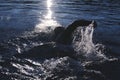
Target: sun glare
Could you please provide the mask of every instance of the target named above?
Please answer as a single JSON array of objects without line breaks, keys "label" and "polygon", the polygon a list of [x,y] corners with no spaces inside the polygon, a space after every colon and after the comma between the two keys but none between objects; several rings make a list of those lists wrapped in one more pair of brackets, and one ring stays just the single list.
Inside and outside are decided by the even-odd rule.
[{"label": "sun glare", "polygon": [[47,8],[50,8],[52,5],[52,0],[47,0]]},{"label": "sun glare", "polygon": [[40,23],[36,25],[36,30],[41,32],[42,31],[46,31],[49,27],[49,29],[53,29],[57,26],[60,26],[55,19],[54,15],[53,17],[53,10],[52,9],[53,5],[52,7],[53,1],[54,0],[47,0],[46,2],[46,6],[47,10],[46,8],[47,12],[44,16],[43,14],[43,19],[40,19]]}]

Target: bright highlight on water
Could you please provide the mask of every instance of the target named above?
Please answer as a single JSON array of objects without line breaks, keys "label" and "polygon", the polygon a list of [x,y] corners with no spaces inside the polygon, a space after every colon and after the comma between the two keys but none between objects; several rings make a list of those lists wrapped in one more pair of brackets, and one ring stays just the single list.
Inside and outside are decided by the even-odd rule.
[{"label": "bright highlight on water", "polygon": [[53,1],[51,0],[47,0],[46,3],[47,12],[44,16],[43,14],[43,19],[40,18],[40,23],[36,25],[35,30],[35,31],[40,32],[47,32],[51,30],[52,29],[53,30],[56,26],[60,26],[60,24],[56,21],[54,15],[53,17],[53,12],[52,7]]}]

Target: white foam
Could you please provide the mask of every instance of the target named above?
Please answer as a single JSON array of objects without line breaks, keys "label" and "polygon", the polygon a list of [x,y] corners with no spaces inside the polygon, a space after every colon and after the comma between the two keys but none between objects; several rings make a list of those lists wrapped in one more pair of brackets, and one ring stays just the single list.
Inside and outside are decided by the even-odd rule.
[{"label": "white foam", "polygon": [[[93,31],[94,33],[93,21],[91,24],[85,27],[83,27],[76,31],[78,32],[74,34],[78,34],[76,35],[78,36],[74,35],[76,39],[77,37],[78,38],[76,42],[76,40],[75,38],[73,42],[73,43],[75,50],[76,51],[78,55],[82,55],[83,56],[87,58],[85,59],[92,60],[97,60],[105,58],[104,59],[106,58],[105,55],[104,55],[102,50],[98,50],[99,47],[104,46],[101,44],[94,44],[93,41]],[[81,35],[81,39],[80,37]]]}]

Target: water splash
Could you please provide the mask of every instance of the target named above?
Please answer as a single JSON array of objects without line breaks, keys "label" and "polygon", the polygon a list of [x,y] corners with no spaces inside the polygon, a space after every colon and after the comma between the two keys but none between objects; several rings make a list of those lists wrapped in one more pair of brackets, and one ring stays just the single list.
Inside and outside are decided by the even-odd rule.
[{"label": "water splash", "polygon": [[[93,26],[94,20],[91,24],[85,27],[80,28],[82,27],[79,28],[81,29],[77,29],[74,35],[75,36],[73,42],[74,47],[76,52],[77,52],[77,55],[84,56],[86,60],[95,60],[106,59],[105,55],[103,53],[104,46],[101,44],[94,44],[93,42],[93,38],[94,26],[93,28],[94,24]],[[79,35],[80,34],[82,35]]]}]

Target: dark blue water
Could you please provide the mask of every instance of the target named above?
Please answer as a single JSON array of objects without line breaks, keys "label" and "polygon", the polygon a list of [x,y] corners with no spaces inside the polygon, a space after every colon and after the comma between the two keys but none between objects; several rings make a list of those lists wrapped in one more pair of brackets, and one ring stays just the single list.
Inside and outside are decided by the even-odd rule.
[{"label": "dark blue water", "polygon": [[[42,27],[47,26],[57,26],[59,25],[66,26],[68,25],[75,20],[79,19],[83,19],[94,20],[98,22],[98,28],[96,29],[97,39],[102,40],[102,42],[103,42],[109,45],[116,50],[116,49],[120,48],[119,46],[120,36],[119,38],[120,32],[120,26],[119,28],[120,23],[119,21],[120,19],[120,15],[119,17],[120,11],[120,4],[119,6],[120,1],[114,0],[116,1],[110,0],[103,1],[95,0],[85,1],[83,0],[79,1],[63,0],[65,1],[59,0],[55,1],[55,0],[50,1],[48,0],[48,4],[47,5],[47,0],[42,1],[40,0],[33,0],[35,1],[29,0],[24,0],[20,1],[16,0],[10,1],[6,1],[2,0],[4,1],[0,1],[0,33],[1,39],[7,38],[14,35],[14,34],[23,33],[23,30],[34,30],[35,27],[40,24],[47,24]],[[45,18],[45,16],[48,16],[48,18]],[[49,23],[47,23],[51,21],[53,22]],[[115,52],[118,53],[120,52]]]},{"label": "dark blue water", "polygon": [[[100,43],[105,46],[105,55],[109,56],[110,57],[114,57],[116,61],[114,63],[114,59],[112,59],[114,64],[118,66],[119,60],[117,62],[116,57],[118,60],[120,56],[120,14],[120,1],[118,0],[63,0],[11,0],[0,0],[0,54],[3,58],[0,63],[1,64],[0,69],[1,72],[0,75],[1,80],[6,80],[25,79],[45,80],[49,80],[53,79],[54,80],[58,79],[77,80],[81,79],[86,80],[99,80],[95,77],[100,77],[100,80],[103,80],[103,75],[106,77],[105,80],[119,80],[118,77],[114,77],[114,74],[112,78],[111,78],[108,71],[104,72],[94,69],[94,64],[90,70],[86,71],[85,70],[83,66],[85,63],[82,64],[78,61],[72,59],[68,57],[58,58],[53,58],[46,60],[43,61],[35,59],[27,59],[21,60],[14,58],[16,59],[8,59],[14,54],[21,53],[34,47],[35,46],[46,43],[51,41],[51,37],[52,33],[51,32],[54,28],[58,26],[62,26],[66,27],[74,21],[78,19],[94,20],[98,23],[98,27],[95,30],[93,36],[93,42],[97,44],[98,43]],[[97,64],[95,65],[97,67],[96,65],[100,65],[103,67],[107,62],[103,63]],[[109,67],[112,63],[111,59],[108,63]],[[119,72],[115,72],[117,76]],[[68,74],[65,74],[69,72],[72,72]],[[96,76],[92,76],[95,74]],[[81,69],[78,71],[76,70]],[[120,70],[118,67],[118,70]],[[84,77],[87,76],[87,78]],[[12,67],[7,67],[10,66]]]}]

